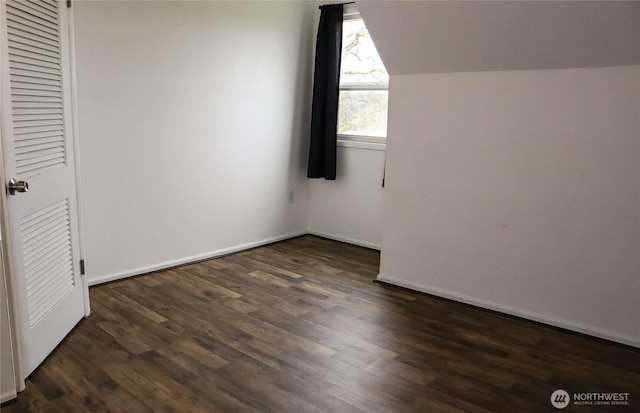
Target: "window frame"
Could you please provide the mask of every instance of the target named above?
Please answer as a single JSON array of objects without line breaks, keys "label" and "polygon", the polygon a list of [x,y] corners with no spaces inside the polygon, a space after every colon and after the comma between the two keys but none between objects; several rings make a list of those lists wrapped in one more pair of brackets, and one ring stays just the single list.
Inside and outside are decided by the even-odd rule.
[{"label": "window frame", "polygon": [[[386,144],[388,133],[388,123],[387,130],[384,137],[378,136],[354,134],[345,134],[337,132],[337,138],[339,146],[346,146],[350,147],[357,146],[371,147],[373,149],[382,149]],[[387,120],[388,118],[388,100],[389,82],[350,82],[342,83],[340,80],[339,87],[339,92],[346,91],[387,91]],[[343,18],[343,22],[355,20],[363,20],[360,13],[353,4],[344,5]],[[359,143],[364,144],[359,146]]]}]

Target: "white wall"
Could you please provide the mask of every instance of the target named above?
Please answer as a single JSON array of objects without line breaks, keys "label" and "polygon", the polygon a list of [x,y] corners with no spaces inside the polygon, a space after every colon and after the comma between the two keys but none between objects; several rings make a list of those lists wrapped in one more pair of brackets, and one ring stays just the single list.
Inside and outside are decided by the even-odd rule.
[{"label": "white wall", "polygon": [[385,145],[379,144],[346,143],[337,147],[337,176],[335,181],[327,181],[323,179],[314,179],[310,181],[309,228],[311,233],[376,249],[380,249],[382,217],[382,199],[384,189],[381,185],[384,174]]},{"label": "white wall", "polygon": [[[306,137],[308,133],[309,103],[312,68],[311,54],[313,7],[309,2],[128,2],[78,2],[74,4],[76,26],[80,144],[87,268],[91,284],[257,244],[306,231],[307,224]],[[295,202],[289,204],[289,189],[295,190]]]},{"label": "white wall", "polygon": [[417,289],[639,346],[638,297],[640,286],[640,66],[603,68],[392,76],[380,279]]}]

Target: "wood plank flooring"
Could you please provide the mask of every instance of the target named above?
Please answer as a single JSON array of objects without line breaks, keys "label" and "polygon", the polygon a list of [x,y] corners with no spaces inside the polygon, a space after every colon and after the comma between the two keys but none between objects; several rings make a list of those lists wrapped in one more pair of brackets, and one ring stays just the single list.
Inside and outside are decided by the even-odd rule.
[{"label": "wood plank flooring", "polygon": [[589,412],[640,412],[640,350],[581,335],[372,281],[378,273],[378,252],[311,236],[305,236],[212,260],[106,284],[90,289],[92,315],[79,325],[28,380],[26,390],[13,402],[2,406],[2,412],[120,412],[124,413],[167,412],[530,412],[558,411],[550,404],[551,393],[559,387],[569,392],[630,392],[628,406],[570,406],[562,411]]}]

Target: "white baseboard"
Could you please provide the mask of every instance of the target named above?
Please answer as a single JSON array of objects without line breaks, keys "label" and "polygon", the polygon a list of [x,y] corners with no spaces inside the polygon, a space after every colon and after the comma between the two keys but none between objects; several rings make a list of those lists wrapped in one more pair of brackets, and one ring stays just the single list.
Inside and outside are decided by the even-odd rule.
[{"label": "white baseboard", "polygon": [[17,397],[17,393],[16,390],[11,390],[3,392],[0,395],[0,403],[4,403],[11,400],[15,399]]},{"label": "white baseboard", "polygon": [[355,239],[326,233],[317,231],[308,231],[307,234],[313,235],[338,241],[363,247],[378,250],[382,249],[379,244],[375,244]]},{"label": "white baseboard", "polygon": [[284,240],[307,234],[306,230],[264,239],[257,241],[234,246],[218,250],[174,260],[171,260],[156,264],[137,268],[116,273],[109,274],[89,279],[89,286],[92,286],[134,276],[148,273],[199,261],[215,258],[253,248]]},{"label": "white baseboard", "polygon": [[[387,275],[379,274],[377,280],[386,283],[441,297],[487,309],[504,313],[549,325],[597,337],[635,347],[640,348],[640,338],[632,337],[545,315],[457,293],[428,286],[423,284],[411,282]],[[89,280],[89,285],[91,286],[173,267],[203,260],[210,259],[288,239],[307,234],[314,235],[368,248],[380,250],[380,246],[358,240],[315,231],[301,231],[261,240],[179,259],[98,277]],[[3,401],[6,395],[2,394]]]},{"label": "white baseboard", "polygon": [[402,287],[475,306],[511,315],[553,326],[627,345],[640,348],[640,338],[624,335],[609,331],[604,330],[558,318],[540,314],[538,313],[501,304],[449,291],[431,287],[427,285],[412,282],[404,280],[391,276],[379,274],[376,279],[382,282]]}]

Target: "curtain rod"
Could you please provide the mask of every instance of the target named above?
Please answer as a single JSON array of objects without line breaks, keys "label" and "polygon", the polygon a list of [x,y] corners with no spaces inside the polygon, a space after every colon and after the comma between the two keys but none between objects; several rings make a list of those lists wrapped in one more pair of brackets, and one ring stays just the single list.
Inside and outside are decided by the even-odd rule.
[{"label": "curtain rod", "polygon": [[353,2],[339,3],[335,3],[324,5],[319,6],[319,9],[321,9],[325,6],[336,5],[344,5],[355,4],[355,1],[351,1]]}]

